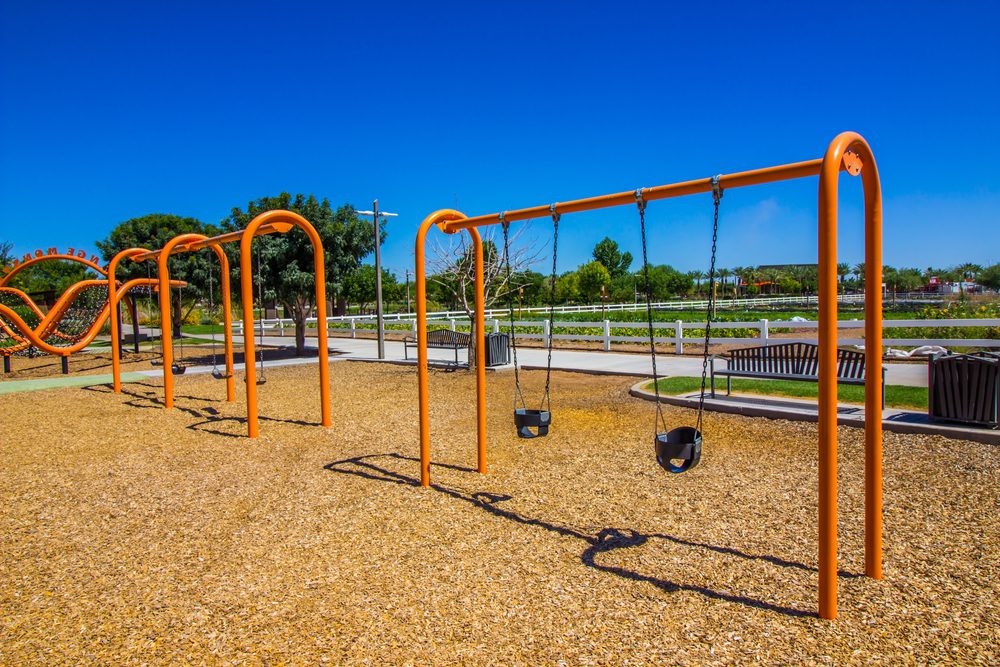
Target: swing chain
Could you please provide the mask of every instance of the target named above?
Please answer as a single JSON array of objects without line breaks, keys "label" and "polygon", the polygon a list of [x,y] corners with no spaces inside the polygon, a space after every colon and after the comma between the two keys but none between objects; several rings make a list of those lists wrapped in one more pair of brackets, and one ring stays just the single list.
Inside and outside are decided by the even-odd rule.
[{"label": "swing chain", "polygon": [[651,288],[650,282],[645,219],[646,202],[643,195],[643,189],[639,188],[635,190],[635,197],[640,219],[640,226],[646,306],[654,392],[656,407],[656,413],[654,419],[654,431],[662,424],[663,432],[668,431],[662,409],[658,387],[658,376],[656,362],[655,340],[654,325],[652,311]]},{"label": "swing chain", "polygon": [[702,428],[704,406],[706,391],[712,318],[715,302],[714,290],[718,232],[719,214],[720,205],[723,195],[723,190],[721,186],[721,174],[714,176],[711,180],[714,209],[711,254],[708,278],[708,293],[705,334],[700,394],[696,429],[700,432]]},{"label": "swing chain", "polygon": [[515,379],[515,385],[514,408],[517,409],[519,398],[522,408],[526,408],[526,406],[520,384],[517,356],[517,352],[515,332],[514,299],[513,295],[512,276],[509,254],[509,223],[505,218],[505,211],[501,211],[498,216],[503,233],[504,240],[503,261],[506,271],[506,276],[508,299],[510,338]]},{"label": "swing chain", "polygon": [[259,339],[258,348],[259,368],[260,376],[259,381],[262,382],[266,381],[265,372],[263,348],[264,342],[264,318],[266,311],[263,300],[263,287],[262,258],[260,244],[258,242],[257,253],[258,302],[260,302],[262,311],[259,320]]},{"label": "swing chain", "polygon": [[550,383],[554,334],[554,323],[556,292],[557,266],[557,255],[559,224],[562,215],[556,210],[556,203],[552,203],[549,208],[553,223],[553,253],[552,270],[550,278],[550,303],[548,325],[546,379],[543,398],[544,409],[551,412]]}]

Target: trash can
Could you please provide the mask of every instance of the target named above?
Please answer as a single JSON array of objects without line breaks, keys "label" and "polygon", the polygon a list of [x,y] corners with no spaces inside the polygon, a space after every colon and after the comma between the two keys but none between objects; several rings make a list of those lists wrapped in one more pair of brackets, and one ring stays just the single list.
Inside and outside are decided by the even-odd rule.
[{"label": "trash can", "polygon": [[501,366],[510,363],[509,344],[509,334],[505,333],[490,333],[485,336],[486,350],[486,356],[485,363],[487,367]]},{"label": "trash can", "polygon": [[1000,355],[989,353],[957,354],[942,353],[930,358],[928,368],[929,378],[928,415],[930,420],[981,426],[997,429],[1000,424],[998,417],[998,398],[1000,394]]}]

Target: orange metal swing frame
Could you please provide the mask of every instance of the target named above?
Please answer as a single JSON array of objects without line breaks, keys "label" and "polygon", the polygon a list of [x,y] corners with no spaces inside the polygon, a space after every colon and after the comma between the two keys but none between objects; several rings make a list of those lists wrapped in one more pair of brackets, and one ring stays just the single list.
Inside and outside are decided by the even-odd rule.
[{"label": "orange metal swing frame", "polygon": [[[818,607],[820,618],[835,619],[837,615],[837,312],[837,241],[839,172],[862,176],[864,197],[866,286],[882,285],[882,197],[878,172],[870,145],[856,132],[843,132],[831,142],[822,158],[720,176],[719,183],[723,190],[814,176],[819,176],[818,209],[819,249],[819,324],[818,553]],[[465,230],[472,239],[476,261],[475,294],[476,305],[478,470],[486,474],[486,425],[483,248],[477,228],[501,223],[501,213],[471,217],[447,208],[428,215],[418,230],[415,245],[418,357],[418,388],[421,486],[430,486],[430,453],[425,246],[427,233],[433,226],[450,235]],[[871,578],[882,579],[882,373],[868,371],[865,382],[865,574]],[[512,222],[625,205],[635,205],[639,194],[645,202],[713,191],[711,177],[643,189],[504,212],[503,220]],[[882,294],[878,288],[867,290],[865,302],[865,348],[867,369],[879,368],[882,357]]]},{"label": "orange metal swing frame", "polygon": [[[109,266],[108,280],[113,282],[115,270],[122,259],[128,258],[135,262],[157,260],[159,297],[161,316],[161,330],[168,333],[173,328],[170,306],[168,257],[172,254],[210,248],[216,253],[222,268],[222,297],[227,378],[227,400],[234,401],[234,384],[230,292],[228,259],[220,246],[227,243],[240,242],[240,278],[243,309],[243,327],[248,437],[259,437],[259,421],[255,358],[253,296],[252,243],[255,236],[287,232],[298,226],[308,237],[313,249],[317,327],[321,412],[321,423],[325,428],[332,425],[329,391],[328,339],[326,325],[325,256],[320,236],[308,221],[296,213],[284,210],[273,210],[261,214],[254,218],[245,229],[213,237],[196,234],[184,234],[174,238],[158,251],[135,248],[124,250],[115,257]],[[173,408],[174,380],[171,368],[173,361],[173,344],[170,335],[161,335],[163,354],[164,408]],[[115,392],[121,392],[120,365],[116,349],[113,355]],[[117,330],[113,324],[112,341],[118,341]]]}]

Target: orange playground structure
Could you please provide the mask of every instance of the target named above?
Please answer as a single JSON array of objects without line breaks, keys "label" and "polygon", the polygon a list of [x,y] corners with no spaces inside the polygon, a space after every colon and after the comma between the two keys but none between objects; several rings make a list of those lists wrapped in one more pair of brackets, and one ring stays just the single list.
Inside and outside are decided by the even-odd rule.
[{"label": "orange playground structure", "polygon": [[[882,210],[881,187],[873,153],[864,138],[850,131],[838,135],[828,146],[823,158],[659,186],[473,217],[448,208],[431,213],[420,226],[415,241],[418,360],[418,385],[421,486],[430,486],[430,441],[429,418],[426,272],[425,249],[427,233],[433,226],[448,234],[465,232],[470,236],[475,255],[476,349],[485,351],[483,246],[478,227],[542,218],[604,208],[638,204],[642,212],[647,202],[701,193],[715,193],[717,203],[723,190],[814,176],[819,176],[818,207],[819,251],[819,413],[818,604],[820,617],[833,620],[837,614],[837,259],[838,184],[840,172],[862,176],[864,194],[866,285],[882,285]],[[882,438],[881,373],[869,372],[865,380],[865,573],[872,578],[882,579]],[[865,313],[866,367],[880,368],[882,353],[882,293],[876,289],[866,293]],[[486,474],[486,429],[485,354],[476,354],[478,470]]]},{"label": "orange playground structure", "polygon": [[[290,211],[274,210],[257,215],[244,230],[212,237],[196,234],[185,234],[174,238],[160,250],[152,251],[140,248],[131,248],[122,251],[112,259],[108,271],[108,285],[113,284],[117,268],[125,258],[135,262],[156,261],[162,332],[169,332],[172,328],[168,258],[173,254],[211,249],[219,260],[221,277],[225,357],[225,371],[222,375],[226,381],[228,401],[235,401],[229,272],[228,260],[222,246],[229,243],[240,243],[240,263],[241,299],[243,306],[243,331],[248,437],[259,437],[259,423],[256,369],[253,362],[255,356],[253,296],[252,243],[255,236],[288,232],[297,227],[307,235],[313,248],[316,315],[318,322],[326,322],[325,256],[321,240],[314,227],[302,216]],[[318,340],[321,423],[325,428],[332,425],[329,391],[328,344],[327,329],[321,325],[317,331]],[[170,335],[162,335],[164,406],[168,409],[174,406],[174,368],[173,344]],[[113,386],[116,393],[121,393],[120,344],[116,323],[112,323]],[[112,308],[116,305],[119,294],[112,296]]]}]

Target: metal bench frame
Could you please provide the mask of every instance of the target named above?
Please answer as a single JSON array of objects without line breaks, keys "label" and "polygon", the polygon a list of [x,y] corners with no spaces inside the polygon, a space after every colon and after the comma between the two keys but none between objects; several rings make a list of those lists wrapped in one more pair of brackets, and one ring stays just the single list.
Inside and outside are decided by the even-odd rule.
[{"label": "metal bench frame", "polygon": [[[438,349],[452,349],[455,353],[455,359],[454,363],[456,366],[460,363],[458,358],[459,350],[468,349],[470,345],[471,338],[470,334],[453,331],[446,329],[427,331],[427,347]],[[413,336],[408,336],[404,338],[404,358],[408,360],[408,349],[419,347],[417,338]]]},{"label": "metal bench frame", "polygon": [[[818,382],[818,346],[810,343],[797,342],[735,349],[727,353],[723,358],[727,363],[727,368],[717,370],[715,366],[717,355],[711,355],[711,398],[715,397],[715,375],[726,376],[727,395],[731,395],[732,377]],[[865,354],[859,351],[837,350],[837,384],[865,385]],[[882,388],[881,405],[885,408],[885,376],[886,368],[882,367]]]}]

